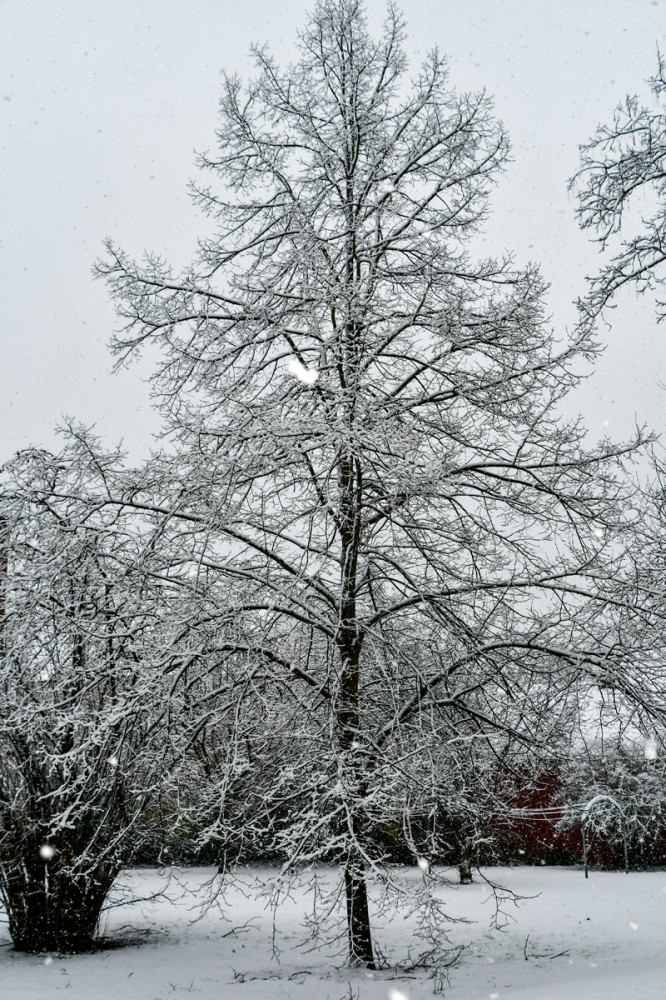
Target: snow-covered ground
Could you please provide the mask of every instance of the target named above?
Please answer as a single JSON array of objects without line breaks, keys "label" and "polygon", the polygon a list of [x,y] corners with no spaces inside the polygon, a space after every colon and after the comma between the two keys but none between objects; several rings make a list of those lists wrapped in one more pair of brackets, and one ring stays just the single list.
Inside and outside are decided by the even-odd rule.
[{"label": "snow-covered ground", "polygon": [[[178,873],[170,881],[162,872],[142,870],[124,873],[122,881],[136,896],[146,897],[163,890],[170,896],[110,909],[103,932],[111,939],[134,941],[126,946],[77,957],[29,956],[14,952],[5,926],[0,939],[0,998],[8,1000],[102,1000],[288,1000],[411,1000],[432,995],[433,981],[425,972],[347,970],[332,945],[310,950],[303,946],[304,923],[312,902],[302,889],[278,905],[275,924],[252,879],[269,876],[269,871],[245,872],[244,884],[228,891],[223,903],[201,916],[198,901],[206,894],[212,871],[197,868]],[[532,1000],[662,1000],[666,995],[666,872],[636,873],[592,873],[586,882],[580,870],[528,868],[488,870],[487,875],[525,897],[518,906],[504,905],[508,922],[502,931],[491,929],[494,906],[486,883],[446,888],[444,894],[450,914],[471,921],[451,926],[452,941],[468,946],[458,966],[450,972],[444,995],[450,1000],[470,1000],[474,998]],[[399,914],[386,918],[375,934],[381,948],[399,958],[406,954],[412,923]],[[421,878],[418,870],[404,877]]]}]

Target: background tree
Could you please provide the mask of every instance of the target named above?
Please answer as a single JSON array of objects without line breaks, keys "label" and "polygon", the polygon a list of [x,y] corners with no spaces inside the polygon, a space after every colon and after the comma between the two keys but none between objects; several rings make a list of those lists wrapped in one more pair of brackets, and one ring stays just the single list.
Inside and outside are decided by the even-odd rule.
[{"label": "background tree", "polygon": [[498,731],[537,747],[548,737],[537,711],[555,684],[563,689],[588,668],[620,685],[623,648],[605,617],[604,581],[614,573],[608,536],[623,525],[618,504],[628,500],[615,472],[622,449],[584,449],[582,426],[561,419],[557,404],[576,380],[571,368],[594,349],[586,331],[571,342],[555,342],[542,310],[543,283],[536,269],[516,270],[509,260],[474,259],[469,246],[486,214],[490,187],[507,156],[507,140],[484,94],[459,95],[449,88],[445,63],[435,51],[408,87],[401,18],[391,6],[379,40],[371,38],[357,0],[322,0],[300,38],[301,60],[284,73],[264,48],[254,50],[258,76],[245,89],[236,77],[225,77],[217,152],[201,158],[216,187],[195,186],[195,199],[215,224],[191,269],[177,276],[153,256],[138,264],[112,244],[100,265],[125,325],[114,344],[123,361],[151,340],[164,352],[153,379],[174,450],[154,460],[151,475],[119,501],[189,527],[197,541],[196,565],[209,581],[207,623],[233,621],[236,637],[226,649],[239,685],[262,683],[268,701],[283,706],[272,724],[253,723],[232,764],[270,773],[262,795],[266,827],[291,864],[333,856],[341,862],[350,962],[374,963],[366,874],[392,884],[384,850],[371,833],[400,815],[406,796],[428,795],[457,757],[441,751],[456,730],[481,743]]},{"label": "background tree", "polygon": [[579,824],[582,804],[602,795],[588,815],[588,831],[599,834],[602,842],[616,844],[617,858],[623,862],[622,836],[628,835],[631,864],[661,864],[664,849],[663,790],[666,707],[666,648],[664,642],[664,567],[666,548],[666,470],[660,448],[654,447],[651,456],[651,480],[641,488],[640,517],[624,531],[624,549],[615,579],[606,585],[606,595],[613,606],[616,634],[627,652],[622,668],[622,690],[609,676],[581,680],[578,691],[571,691],[573,712],[565,736],[559,740],[558,768],[561,800],[571,807],[570,821]]},{"label": "background tree", "polygon": [[[649,82],[653,97],[653,108],[643,105],[636,96],[628,96],[615,112],[612,124],[599,126],[594,138],[581,148],[581,169],[571,183],[578,191],[578,216],[581,227],[591,233],[604,250],[612,246],[610,261],[591,282],[590,291],[583,304],[585,312],[597,316],[623,286],[632,285],[640,292],[660,289],[664,282],[664,263],[666,259],[666,172],[664,166],[666,151],[666,65],[660,55],[658,72]],[[650,207],[650,214],[641,219],[642,230],[635,237],[620,242],[614,238],[624,229],[627,214],[632,208],[636,219],[639,192]],[[657,315],[660,320],[665,316],[666,302],[657,298]]]},{"label": "background tree", "polygon": [[[663,731],[652,725],[642,732],[641,722],[630,709],[618,713],[616,705],[607,706],[602,699],[598,703],[597,727],[592,729],[589,715],[574,737],[573,753],[561,772],[563,784],[561,798],[571,809],[564,825],[579,827],[584,814],[589,846],[594,847],[594,837],[613,847],[617,862],[623,865],[625,837],[629,863],[633,866],[646,864],[659,865],[663,862],[664,836],[664,750]],[[592,802],[594,806],[585,811],[585,805]]]}]

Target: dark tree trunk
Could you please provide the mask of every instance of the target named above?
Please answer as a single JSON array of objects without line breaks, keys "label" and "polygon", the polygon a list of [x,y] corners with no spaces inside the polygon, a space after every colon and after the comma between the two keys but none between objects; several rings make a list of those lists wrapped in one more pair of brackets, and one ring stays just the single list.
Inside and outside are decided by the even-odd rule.
[{"label": "dark tree trunk", "polygon": [[[365,818],[363,806],[365,777],[353,751],[360,737],[360,663],[362,640],[358,622],[356,601],[358,560],[360,548],[362,475],[359,463],[349,454],[341,459],[339,467],[341,563],[342,567],[340,597],[340,626],[337,639],[342,668],[340,678],[340,699],[336,717],[339,746],[347,765],[351,794],[351,821],[344,873],[350,965],[375,969],[364,862],[358,847],[365,834]],[[358,327],[350,321],[345,340],[346,361],[352,372],[355,368],[359,337]],[[349,250],[348,277],[354,285],[353,250]]]},{"label": "dark tree trunk", "polygon": [[364,966],[370,969],[375,968],[368,903],[367,887],[364,868],[359,858],[353,856],[347,862],[345,869],[345,884],[349,949],[349,961],[351,965]]},{"label": "dark tree trunk", "polygon": [[81,953],[92,948],[101,910],[117,871],[116,867],[101,866],[97,871],[83,875],[74,875],[57,864],[42,863],[2,865],[2,892],[7,908],[10,933],[16,950],[33,953],[49,951],[68,953]]},{"label": "dark tree trunk", "polygon": [[460,879],[460,884],[473,884],[471,860],[469,858],[465,857],[458,862],[458,868]]}]

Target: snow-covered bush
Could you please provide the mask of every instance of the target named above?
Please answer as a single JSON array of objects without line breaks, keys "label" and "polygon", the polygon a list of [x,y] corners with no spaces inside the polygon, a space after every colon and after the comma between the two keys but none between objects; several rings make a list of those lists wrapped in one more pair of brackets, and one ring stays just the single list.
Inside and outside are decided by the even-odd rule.
[{"label": "snow-covered bush", "polygon": [[82,442],[71,441],[58,456],[41,451],[24,452],[5,468],[0,497],[0,544],[2,552],[0,662],[0,890],[16,949],[78,951],[90,947],[104,899],[118,871],[140,846],[139,821],[161,781],[165,765],[165,680],[154,655],[160,632],[160,596],[141,565],[147,544],[134,527],[136,521],[100,504],[106,478],[119,463],[118,455],[94,458]]}]

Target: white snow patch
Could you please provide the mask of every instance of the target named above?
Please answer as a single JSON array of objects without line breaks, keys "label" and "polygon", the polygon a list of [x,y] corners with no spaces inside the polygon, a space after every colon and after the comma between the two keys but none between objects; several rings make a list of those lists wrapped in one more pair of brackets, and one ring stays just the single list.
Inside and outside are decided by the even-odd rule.
[{"label": "white snow patch", "polygon": [[[410,971],[403,979],[397,967],[375,971],[348,968],[334,944],[323,940],[314,950],[303,926],[307,914],[312,915],[312,900],[305,884],[283,899],[276,911],[275,943],[280,952],[279,962],[272,957],[272,913],[259,884],[277,873],[270,869],[243,869],[238,887],[209,869],[158,871],[144,869],[122,873],[120,880],[140,902],[108,909],[101,926],[104,937],[129,940],[128,946],[79,956],[35,956],[13,952],[6,923],[0,920],[0,994],[10,1000],[76,1000],[165,1000],[169,997],[210,1000],[338,1000],[351,996],[363,1000],[396,1000],[432,996],[433,981],[427,970]],[[499,997],[527,1000],[663,1000],[666,971],[663,872],[591,872],[587,881],[579,869],[527,867],[486,869],[485,873],[493,883],[511,886],[523,899],[517,907],[503,905],[512,918],[501,933],[489,930],[494,907],[485,881],[466,886],[451,884],[440,890],[449,915],[471,921],[449,925],[452,946],[467,946],[459,965],[448,972],[447,1000]],[[405,959],[416,928],[415,917],[406,911],[377,916],[375,889],[371,890],[375,941],[394,963]],[[211,889],[224,889],[224,894],[202,917],[196,902],[210,896]],[[421,873],[415,865],[397,873],[417,889],[421,883]],[[317,869],[320,884],[332,887],[340,875],[335,869]],[[641,929],[641,934],[627,934],[626,912]],[[116,903],[122,894],[119,887],[113,891]],[[444,872],[453,882],[456,872]]]}]

